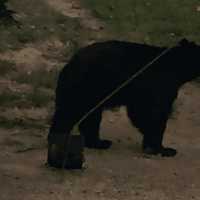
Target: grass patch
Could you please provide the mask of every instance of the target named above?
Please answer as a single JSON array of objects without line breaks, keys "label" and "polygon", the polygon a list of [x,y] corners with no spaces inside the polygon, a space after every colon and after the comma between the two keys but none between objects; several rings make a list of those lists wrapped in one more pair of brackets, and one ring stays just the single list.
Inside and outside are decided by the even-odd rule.
[{"label": "grass patch", "polygon": [[49,71],[48,71],[44,69],[40,69],[33,71],[29,74],[26,72],[19,72],[15,73],[12,77],[12,80],[16,81],[17,83],[24,84],[28,84],[33,86],[33,88],[37,88],[41,87],[51,89],[55,89],[56,83],[57,78],[59,73],[59,69],[55,68],[57,69],[53,69]]},{"label": "grass patch", "polygon": [[85,6],[91,9],[96,16],[101,19],[105,21],[107,25],[107,29],[114,32],[114,33],[118,33],[118,38],[122,39],[135,40],[137,41],[164,45],[173,44],[179,39],[183,37],[186,37],[192,40],[200,42],[200,38],[199,34],[200,28],[199,20],[200,16],[200,12],[197,11],[197,6],[199,6],[199,0],[174,0],[173,2],[170,0],[163,1],[157,0],[122,0],[124,1],[118,0],[95,0],[97,1],[89,0],[83,0]]},{"label": "grass patch", "polygon": [[35,88],[28,94],[27,94],[25,98],[26,100],[27,105],[31,107],[44,107],[48,105],[48,103],[54,100],[54,98],[52,94],[52,93],[47,92],[46,90],[42,90],[41,88]]},{"label": "grass patch", "polygon": [[78,20],[67,17],[56,11],[47,4],[42,0],[28,1],[30,0],[19,0],[21,1],[10,0],[9,3],[10,7],[15,11],[19,17],[17,19],[22,26],[20,28],[16,26],[0,26],[0,51],[5,51],[5,49],[14,49],[23,47],[23,45],[29,42],[41,41],[50,37],[56,37],[63,41],[64,43],[77,37],[78,37],[79,33],[80,26]]},{"label": "grass patch", "polygon": [[0,76],[2,76],[2,77],[6,75],[10,72],[14,70],[15,68],[15,63],[11,62],[12,61],[0,60]]},{"label": "grass patch", "polygon": [[32,107],[43,107],[49,105],[47,104],[54,100],[53,92],[51,92],[44,90],[40,88],[33,88],[30,92],[26,93],[15,92],[9,91],[3,91],[0,95],[0,106],[5,108],[8,107],[31,108]]},{"label": "grass patch", "polygon": [[46,129],[47,127],[47,122],[43,121],[35,121],[23,119],[16,119],[18,118],[11,120],[4,117],[0,116],[0,126],[4,128],[8,128],[9,129],[18,127],[26,129],[32,128],[39,129]]},{"label": "grass patch", "polygon": [[22,95],[18,93],[14,93],[10,91],[4,90],[6,91],[1,92],[0,97],[0,106],[7,107],[12,106],[10,105],[14,105],[17,106],[19,102],[21,105],[23,102],[23,95]]}]

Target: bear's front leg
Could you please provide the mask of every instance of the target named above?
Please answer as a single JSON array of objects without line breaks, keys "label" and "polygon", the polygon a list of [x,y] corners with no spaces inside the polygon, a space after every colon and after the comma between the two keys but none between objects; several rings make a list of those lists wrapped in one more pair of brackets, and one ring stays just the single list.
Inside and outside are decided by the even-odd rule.
[{"label": "bear's front leg", "polygon": [[167,120],[167,116],[162,115],[157,113],[155,116],[155,112],[153,116],[152,114],[152,117],[145,126],[141,128],[141,130],[144,136],[143,139],[143,152],[147,154],[150,154],[155,155],[160,154],[165,157],[170,157],[175,156],[177,152],[175,149],[167,147],[164,147],[162,144],[164,132],[166,128]]},{"label": "bear's front leg", "polygon": [[144,145],[144,142],[143,144],[143,151],[145,154],[152,155],[156,155],[160,154],[164,157],[172,157],[176,155],[177,153],[176,149],[167,147],[163,147],[162,144],[160,148],[157,148],[153,146],[149,145]]},{"label": "bear's front leg", "polygon": [[171,156],[175,156],[177,152],[174,148],[163,147],[162,143],[163,139],[163,136],[170,111],[171,106],[169,104],[166,109],[166,105],[155,106],[149,105],[144,103],[142,107],[138,106],[136,106],[133,104],[129,104],[127,107],[128,115],[132,123],[136,125],[136,127],[140,130],[143,135],[143,152],[147,154],[157,155],[158,154],[169,157]]},{"label": "bear's front leg", "polygon": [[100,125],[102,116],[102,110],[100,109],[93,113],[86,119],[81,123],[79,127],[82,136],[83,135],[84,137],[85,145],[87,148],[100,149],[107,149],[111,147],[113,141],[100,139],[99,130]]}]

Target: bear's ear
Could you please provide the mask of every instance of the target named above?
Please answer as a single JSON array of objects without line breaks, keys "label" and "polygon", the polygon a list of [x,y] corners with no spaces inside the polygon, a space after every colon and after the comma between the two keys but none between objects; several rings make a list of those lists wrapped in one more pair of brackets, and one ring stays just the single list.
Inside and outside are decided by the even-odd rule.
[{"label": "bear's ear", "polygon": [[184,39],[180,40],[178,44],[181,46],[186,46],[190,44],[190,43],[186,38],[182,38]]},{"label": "bear's ear", "polygon": [[184,46],[182,47],[187,46],[192,46],[196,45],[195,42],[191,42],[189,41],[185,38],[181,39],[183,40],[180,40],[179,44],[178,42],[179,46]]}]

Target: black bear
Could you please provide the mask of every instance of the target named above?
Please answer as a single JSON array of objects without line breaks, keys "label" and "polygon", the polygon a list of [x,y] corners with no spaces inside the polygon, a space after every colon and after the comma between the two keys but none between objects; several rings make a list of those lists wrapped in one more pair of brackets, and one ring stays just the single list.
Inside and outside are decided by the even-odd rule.
[{"label": "black bear", "polygon": [[[64,67],[59,76],[57,85],[56,94],[55,112],[53,118],[48,137],[49,146],[48,157],[48,163],[52,166],[61,167],[64,157],[64,141],[74,125],[81,117],[130,77],[160,54],[168,48],[166,47],[160,47],[121,41],[108,41],[106,42],[96,43],[81,49],[74,55],[68,64]],[[199,76],[200,72],[199,60],[200,54],[200,47],[194,43],[183,39],[176,46],[172,48],[135,79],[106,102],[80,124],[79,129],[85,140],[85,146],[89,148],[105,149],[110,147],[113,142],[100,139],[99,132],[99,126],[103,109],[108,109],[117,106],[125,105],[127,108],[128,116],[133,124],[140,130],[143,135],[143,152],[150,154],[161,154],[164,156],[174,156],[177,150],[170,148],[162,147],[163,134],[172,108],[172,105],[177,95],[179,88],[185,83]]]}]

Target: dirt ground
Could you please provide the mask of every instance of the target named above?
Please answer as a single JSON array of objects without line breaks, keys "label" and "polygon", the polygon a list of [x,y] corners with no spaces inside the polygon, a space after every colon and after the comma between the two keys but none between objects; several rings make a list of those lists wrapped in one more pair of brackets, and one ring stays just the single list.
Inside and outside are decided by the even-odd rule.
[{"label": "dirt ground", "polygon": [[[187,84],[181,91],[176,104],[177,109],[173,116],[169,121],[165,137],[165,144],[177,148],[179,152],[175,158],[164,158],[157,156],[147,157],[142,154],[140,144],[141,138],[137,130],[131,126],[126,116],[126,111],[123,107],[117,112],[105,111],[101,129],[102,135],[107,138],[112,139],[114,143],[111,149],[106,151],[94,150],[85,149],[86,165],[84,170],[65,171],[52,169],[45,166],[46,158],[46,142],[41,133],[28,130],[21,132],[15,129],[11,130],[0,129],[1,133],[0,137],[1,145],[0,157],[1,161],[0,170],[0,200],[37,199],[94,199],[157,199],[161,200],[176,199],[200,199],[200,189],[199,174],[200,166],[199,155],[200,149],[199,144],[200,140],[199,135],[200,124],[199,120],[200,98],[200,89],[194,85]],[[23,149],[21,144],[24,144]]]},{"label": "dirt ground", "polygon": [[[199,135],[200,127],[200,90],[199,86],[193,83],[188,83],[181,90],[178,98],[175,104],[175,111],[168,123],[164,141],[166,146],[170,146],[178,149],[178,154],[173,158],[164,158],[157,156],[148,157],[143,155],[141,151],[141,137],[139,133],[130,123],[127,117],[125,107],[115,112],[105,111],[101,128],[101,133],[102,137],[113,140],[113,144],[112,148],[106,151],[102,150],[91,150],[85,149],[86,164],[84,170],[74,170],[70,171],[53,169],[45,166],[47,149],[46,138],[46,133],[33,129],[10,129],[0,128],[0,200],[61,200],[65,199],[76,200],[114,200],[123,199],[130,200],[134,199],[141,200],[200,200],[200,162],[199,158],[200,152],[200,139]],[[42,55],[49,50],[46,46],[57,49],[62,48],[62,43],[49,41],[36,48],[37,44],[33,44],[25,49],[17,52],[8,52],[0,56],[5,59],[11,59],[18,63],[23,63],[24,67],[29,66],[28,70],[35,70],[31,67],[42,65],[50,68],[57,64],[55,60],[46,60]],[[46,0],[51,5],[64,14],[82,18],[82,23],[95,29],[102,24],[92,17],[90,12],[83,9],[77,1],[61,0]],[[24,111],[36,120],[42,116],[47,115],[46,110]],[[20,114],[20,111],[14,110],[13,112]],[[0,80],[3,84],[7,81]]]}]

